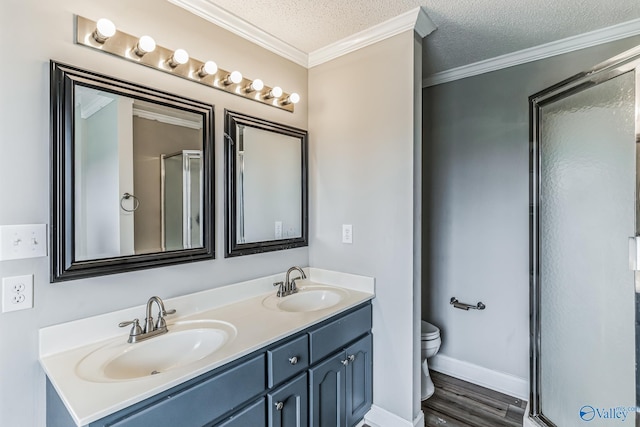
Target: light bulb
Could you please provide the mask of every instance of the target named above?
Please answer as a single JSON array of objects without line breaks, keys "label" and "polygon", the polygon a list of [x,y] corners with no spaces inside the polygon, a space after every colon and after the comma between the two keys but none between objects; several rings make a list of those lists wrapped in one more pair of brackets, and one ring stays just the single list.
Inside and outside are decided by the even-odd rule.
[{"label": "light bulb", "polygon": [[278,98],[282,96],[283,92],[281,88],[277,86],[275,86],[269,91],[265,97],[267,99],[274,98]]},{"label": "light bulb", "polygon": [[212,75],[216,73],[218,69],[217,64],[213,61],[206,61],[200,68],[198,72],[199,77],[204,77],[208,75]]},{"label": "light bulb", "polygon": [[242,82],[243,78],[242,74],[238,71],[233,71],[232,73],[228,74],[224,80],[223,79],[223,84],[226,86],[233,84],[237,84],[241,82]]},{"label": "light bulb", "polygon": [[242,81],[243,77],[241,73],[238,71],[233,71],[230,75],[230,79],[232,83],[237,84],[238,84]]},{"label": "light bulb", "polygon": [[246,86],[245,90],[248,94],[249,93],[256,91],[260,91],[264,88],[264,84],[262,80],[260,79],[254,79],[250,84]]},{"label": "light bulb", "polygon": [[300,97],[299,94],[295,93],[290,94],[283,102],[284,105],[292,104],[296,104],[300,101]]},{"label": "light bulb", "polygon": [[116,28],[113,22],[106,18],[102,18],[97,21],[96,29],[93,34],[93,38],[99,43],[103,43],[109,38],[116,34]]},{"label": "light bulb", "polygon": [[139,40],[135,48],[134,47],[134,52],[137,56],[141,57],[148,53],[152,52],[156,49],[156,44],[153,38],[149,36],[145,35],[139,38]]},{"label": "light bulb", "polygon": [[171,67],[174,68],[180,65],[186,64],[189,60],[189,55],[186,50],[182,49],[177,49],[169,59],[168,62]]}]

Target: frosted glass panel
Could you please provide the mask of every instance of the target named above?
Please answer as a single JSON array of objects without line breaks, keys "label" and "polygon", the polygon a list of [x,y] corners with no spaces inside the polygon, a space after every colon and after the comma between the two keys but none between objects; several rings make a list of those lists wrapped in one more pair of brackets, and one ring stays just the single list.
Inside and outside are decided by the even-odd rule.
[{"label": "frosted glass panel", "polygon": [[546,106],[542,110],[540,146],[540,320],[541,324],[540,365],[541,384],[540,391],[541,413],[558,426],[585,426],[585,420],[596,426],[634,425],[634,412],[628,412],[629,417],[621,424],[622,418],[608,418],[605,412],[612,408],[619,408],[608,413],[625,417],[620,408],[635,408],[635,387],[634,276],[628,265],[628,237],[635,235],[635,85],[633,72],[626,74]]}]

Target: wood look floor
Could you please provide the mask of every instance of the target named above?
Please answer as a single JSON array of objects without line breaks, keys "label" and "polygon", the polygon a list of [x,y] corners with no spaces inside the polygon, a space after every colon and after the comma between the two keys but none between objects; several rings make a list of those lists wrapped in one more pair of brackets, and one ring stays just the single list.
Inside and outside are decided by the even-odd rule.
[{"label": "wood look floor", "polygon": [[424,413],[426,427],[521,427],[526,405],[525,401],[448,376],[431,370],[431,376],[436,388],[434,395],[422,402],[422,409]]}]

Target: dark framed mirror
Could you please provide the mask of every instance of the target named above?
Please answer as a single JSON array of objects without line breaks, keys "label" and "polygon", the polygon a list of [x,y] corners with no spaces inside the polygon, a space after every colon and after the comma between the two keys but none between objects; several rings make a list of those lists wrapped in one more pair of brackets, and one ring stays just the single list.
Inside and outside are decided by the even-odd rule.
[{"label": "dark framed mirror", "polygon": [[225,196],[226,205],[225,256],[229,257],[308,246],[308,138],[307,131],[231,111],[225,110],[225,165],[226,169]]},{"label": "dark framed mirror", "polygon": [[55,282],[214,258],[213,151],[214,126],[212,105],[59,63],[51,60],[51,239],[51,281]]}]

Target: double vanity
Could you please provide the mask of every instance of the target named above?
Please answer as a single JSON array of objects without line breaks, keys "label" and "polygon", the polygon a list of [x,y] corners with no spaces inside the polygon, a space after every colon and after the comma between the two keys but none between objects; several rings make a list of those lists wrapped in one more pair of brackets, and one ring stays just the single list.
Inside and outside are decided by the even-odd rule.
[{"label": "double vanity", "polygon": [[[229,427],[355,425],[362,420],[372,403],[372,367],[371,300],[374,296],[373,279],[311,268],[307,270],[308,279],[286,280],[283,274],[249,281],[172,299],[151,298],[147,305],[45,328],[40,331],[40,359],[47,376],[47,425],[52,427],[83,426],[222,426]],[[132,321],[144,315],[148,322]]]}]

